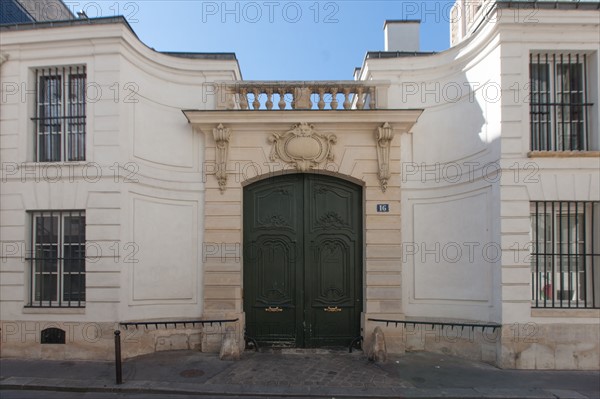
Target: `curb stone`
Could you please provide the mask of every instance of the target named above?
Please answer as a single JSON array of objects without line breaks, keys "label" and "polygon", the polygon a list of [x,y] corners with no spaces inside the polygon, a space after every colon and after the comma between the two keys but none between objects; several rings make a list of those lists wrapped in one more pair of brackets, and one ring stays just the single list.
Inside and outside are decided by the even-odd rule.
[{"label": "curb stone", "polygon": [[353,398],[363,398],[367,395],[374,398],[395,398],[399,396],[407,399],[432,398],[456,399],[471,398],[540,399],[586,399],[586,397],[574,391],[562,390],[535,390],[472,388],[435,389],[411,388],[357,388],[266,386],[242,386],[159,382],[153,381],[135,381],[127,382],[121,385],[107,384],[100,381],[91,381],[18,377],[8,377],[0,382],[0,390],[29,390],[79,392],[144,393],[163,394],[222,394],[242,396],[286,396],[295,397],[300,396],[316,398],[320,397]]}]

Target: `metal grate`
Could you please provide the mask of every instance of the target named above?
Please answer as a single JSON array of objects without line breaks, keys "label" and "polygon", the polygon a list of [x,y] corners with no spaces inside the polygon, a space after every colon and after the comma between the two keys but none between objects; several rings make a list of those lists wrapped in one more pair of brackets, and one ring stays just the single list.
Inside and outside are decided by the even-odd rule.
[{"label": "metal grate", "polygon": [[588,74],[587,67],[587,54],[545,54],[530,54],[530,109],[531,151],[585,151],[589,149],[588,125],[589,115],[593,104],[588,102],[586,86]]},{"label": "metal grate", "polygon": [[85,303],[85,248],[86,244],[85,233],[85,211],[44,211],[32,213],[31,237],[32,249],[30,260],[30,288],[29,307],[83,307]]},{"label": "metal grate", "polygon": [[600,308],[600,274],[598,269],[600,265],[599,252],[598,220],[600,216],[600,202],[532,202],[531,219],[532,250],[531,257],[531,267],[532,307],[537,308]]},{"label": "metal grate", "polygon": [[65,344],[65,331],[61,329],[57,328],[47,328],[41,331],[41,344]]},{"label": "metal grate", "polygon": [[37,100],[34,119],[36,132],[35,149],[37,162],[81,161],[85,160],[86,114],[86,66],[70,66],[66,67],[40,68],[35,70]]}]

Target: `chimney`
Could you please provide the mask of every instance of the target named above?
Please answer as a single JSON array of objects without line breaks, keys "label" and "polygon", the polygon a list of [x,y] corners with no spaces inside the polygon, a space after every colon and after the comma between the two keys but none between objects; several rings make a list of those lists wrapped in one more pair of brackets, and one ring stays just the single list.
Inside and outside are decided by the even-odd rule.
[{"label": "chimney", "polygon": [[386,20],[384,26],[384,32],[385,40],[384,51],[415,52],[420,51],[420,46],[419,33],[421,20]]}]

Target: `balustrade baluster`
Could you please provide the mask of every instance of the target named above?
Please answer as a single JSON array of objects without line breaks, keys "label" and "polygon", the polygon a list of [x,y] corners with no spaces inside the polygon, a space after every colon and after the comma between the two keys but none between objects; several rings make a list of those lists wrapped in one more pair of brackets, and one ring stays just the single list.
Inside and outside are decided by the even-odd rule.
[{"label": "balustrade baluster", "polygon": [[260,91],[259,89],[253,89],[254,99],[253,103],[252,101],[253,108],[254,110],[258,110],[260,107],[260,103],[259,99]]},{"label": "balustrade baluster", "polygon": [[265,90],[267,95],[267,100],[265,104],[267,109],[268,110],[272,110],[273,106],[272,96],[273,94],[273,90],[272,88],[268,88]]},{"label": "balustrade baluster", "polygon": [[[298,85],[286,84],[264,81],[266,82],[241,82],[234,86],[229,86],[228,90],[229,102],[224,106],[228,109],[233,109],[238,104],[240,110],[275,110],[298,109],[307,110],[314,109],[323,110],[327,109],[336,110],[341,109],[348,110],[355,109],[359,110],[368,109],[376,109],[377,86],[358,82],[316,82],[312,84],[300,83]],[[291,98],[285,97],[291,94]],[[234,100],[239,103],[235,105]],[[262,100],[260,96],[265,96]],[[343,96],[343,100],[339,96]]]},{"label": "balustrade baluster", "polygon": [[343,91],[343,93],[345,97],[343,104],[344,109],[346,110],[350,109],[351,105],[350,99],[349,98],[350,92],[350,88],[344,88]]},{"label": "balustrade baluster", "polygon": [[240,105],[242,110],[247,110],[249,105],[248,102],[248,98],[247,96],[248,94],[246,89],[242,88],[241,90],[240,88]]},{"label": "balustrade baluster", "polygon": [[280,95],[280,99],[278,103],[278,106],[280,110],[284,110],[286,108],[286,104],[285,99],[286,89],[282,88],[281,87],[278,91],[279,95]]},{"label": "balustrade baluster", "polygon": [[331,109],[336,110],[338,109],[338,99],[337,101],[338,88],[336,87],[334,87],[330,89],[330,92],[332,96],[332,100],[330,104],[331,108]]},{"label": "balustrade baluster", "polygon": [[357,109],[361,110],[364,109],[364,105],[363,88],[361,87],[357,87],[356,91],[357,101]]},{"label": "balustrade baluster", "polygon": [[318,91],[319,96],[318,107],[319,110],[323,110],[325,107],[325,103],[324,99],[325,89],[323,88],[319,88]]}]

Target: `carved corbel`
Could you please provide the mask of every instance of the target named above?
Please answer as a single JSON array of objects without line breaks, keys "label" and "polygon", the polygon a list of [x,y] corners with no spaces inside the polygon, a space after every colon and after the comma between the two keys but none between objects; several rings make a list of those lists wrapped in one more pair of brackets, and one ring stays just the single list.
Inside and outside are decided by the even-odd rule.
[{"label": "carved corbel", "polygon": [[230,128],[226,128],[220,123],[217,128],[213,129],[213,136],[216,143],[216,177],[222,194],[225,190],[227,185],[227,166],[229,147],[229,143],[231,132]]},{"label": "carved corbel", "polygon": [[376,144],[378,160],[378,176],[381,188],[384,193],[387,189],[388,182],[391,176],[390,165],[390,156],[391,142],[394,136],[393,128],[386,122],[383,126],[379,127],[375,133]]}]

